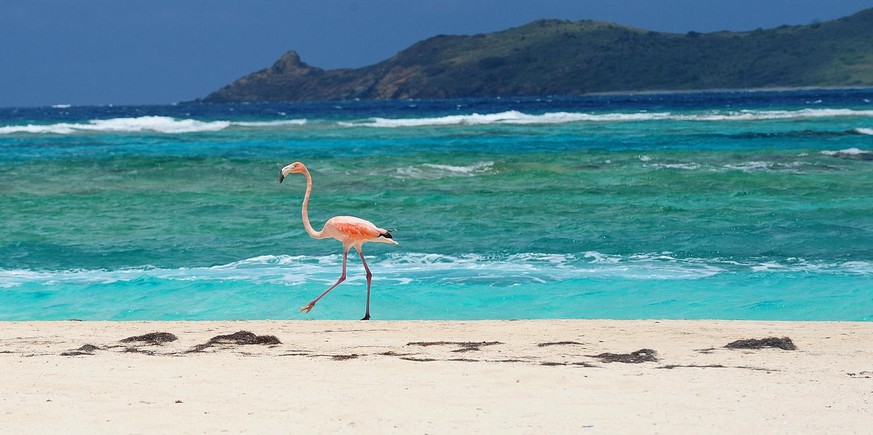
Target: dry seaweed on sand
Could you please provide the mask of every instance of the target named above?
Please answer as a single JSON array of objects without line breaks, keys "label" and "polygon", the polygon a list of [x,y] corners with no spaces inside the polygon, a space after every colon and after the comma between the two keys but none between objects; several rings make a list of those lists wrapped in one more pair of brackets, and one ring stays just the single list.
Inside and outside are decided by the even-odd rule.
[{"label": "dry seaweed on sand", "polygon": [[215,345],[220,344],[249,345],[277,345],[282,343],[276,336],[270,335],[257,335],[248,331],[239,331],[232,334],[214,336],[207,342],[196,346],[188,352],[198,352]]},{"label": "dry seaweed on sand", "polygon": [[93,355],[94,351],[99,349],[98,347],[90,344],[85,344],[79,348],[74,350],[61,353],[62,356],[74,356]]},{"label": "dry seaweed on sand", "polygon": [[598,355],[590,355],[590,357],[596,358],[605,363],[619,362],[624,363],[632,363],[634,364],[646,362],[657,362],[657,351],[650,349],[640,349],[640,350],[626,354],[606,353],[602,353]]},{"label": "dry seaweed on sand", "polygon": [[178,339],[174,334],[166,332],[154,332],[137,336],[128,337],[119,341],[123,343],[140,342],[153,345],[160,345],[164,343],[176,341]]},{"label": "dry seaweed on sand", "polygon": [[538,343],[537,346],[540,347],[554,346],[573,345],[584,345],[584,343],[582,343],[575,341],[557,341],[555,342],[548,342]]},{"label": "dry seaweed on sand", "polygon": [[336,361],[341,361],[359,358],[361,356],[360,355],[352,353],[353,354],[346,354],[332,355],[331,358],[332,359]]},{"label": "dry seaweed on sand", "polygon": [[503,344],[502,342],[497,341],[467,342],[438,341],[432,342],[411,342],[407,343],[407,346],[419,346],[423,347],[448,345],[453,346],[458,346],[459,348],[451,351],[454,352],[458,352],[479,351],[481,347]]},{"label": "dry seaweed on sand", "polygon": [[761,349],[766,347],[777,348],[785,350],[796,350],[797,348],[789,337],[784,337],[780,338],[774,337],[770,337],[762,339],[745,339],[732,342],[724,346],[725,348],[732,349]]},{"label": "dry seaweed on sand", "polygon": [[155,355],[155,352],[150,350],[145,350],[140,348],[132,347],[127,347],[121,352],[126,353],[136,353],[148,355]]}]

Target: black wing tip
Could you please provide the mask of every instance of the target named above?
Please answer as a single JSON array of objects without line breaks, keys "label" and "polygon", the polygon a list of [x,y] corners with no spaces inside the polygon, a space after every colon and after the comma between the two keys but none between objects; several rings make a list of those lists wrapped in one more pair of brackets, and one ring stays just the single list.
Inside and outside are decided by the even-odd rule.
[{"label": "black wing tip", "polygon": [[380,236],[388,239],[393,239],[393,237],[391,233],[388,231],[386,231],[382,233],[381,232]]}]

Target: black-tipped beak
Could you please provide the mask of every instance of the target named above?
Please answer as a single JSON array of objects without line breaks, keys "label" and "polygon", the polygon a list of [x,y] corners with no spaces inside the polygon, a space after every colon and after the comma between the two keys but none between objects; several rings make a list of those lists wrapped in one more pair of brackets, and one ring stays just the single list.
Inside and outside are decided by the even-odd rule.
[{"label": "black-tipped beak", "polygon": [[280,173],[279,181],[280,185],[283,181],[285,177],[285,175]]}]

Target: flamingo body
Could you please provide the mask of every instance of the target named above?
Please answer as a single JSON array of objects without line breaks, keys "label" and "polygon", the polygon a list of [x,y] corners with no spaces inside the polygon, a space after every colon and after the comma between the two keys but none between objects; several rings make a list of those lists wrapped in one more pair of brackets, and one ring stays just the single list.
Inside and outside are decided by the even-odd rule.
[{"label": "flamingo body", "polygon": [[363,219],[352,216],[336,216],[329,219],[325,224],[322,230],[322,234],[336,239],[343,243],[362,244],[369,241],[376,242],[398,244],[392,238],[384,236],[390,233],[386,230],[378,227],[371,222]]},{"label": "flamingo body", "polygon": [[338,240],[343,244],[342,273],[339,280],[307,305],[300,310],[309,313],[318,301],[346,279],[346,270],[348,253],[351,248],[355,248],[361,259],[366,272],[367,286],[366,312],[362,320],[370,320],[370,293],[372,276],[362,252],[362,245],[366,242],[373,242],[398,244],[393,238],[389,231],[378,227],[370,221],[351,216],[336,216],[329,219],[320,232],[313,229],[309,221],[308,214],[308,204],[312,187],[312,178],[306,166],[300,162],[295,162],[284,167],[281,171],[279,182],[282,183],[286,176],[293,173],[302,173],[306,176],[307,186],[302,205],[302,216],[304,228],[311,237],[316,239],[333,238]]}]

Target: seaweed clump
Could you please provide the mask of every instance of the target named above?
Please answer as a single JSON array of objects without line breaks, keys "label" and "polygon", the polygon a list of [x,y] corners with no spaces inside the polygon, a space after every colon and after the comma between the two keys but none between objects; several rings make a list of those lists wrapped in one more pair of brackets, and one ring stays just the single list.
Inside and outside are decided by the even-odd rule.
[{"label": "seaweed clump", "polygon": [[423,347],[436,346],[458,346],[458,349],[453,350],[450,352],[462,353],[460,352],[480,351],[482,346],[490,346],[502,344],[502,342],[497,341],[467,342],[438,341],[432,342],[411,342],[407,343],[407,346],[419,346]]},{"label": "seaweed clump", "polygon": [[647,362],[657,362],[657,351],[650,349],[640,349],[640,350],[626,354],[606,353],[602,353],[598,355],[592,355],[591,357],[599,359],[601,362],[608,363],[616,362],[637,364]]},{"label": "seaweed clump", "polygon": [[208,342],[195,346],[190,352],[199,352],[218,344],[243,345],[277,345],[282,343],[276,336],[270,335],[257,335],[248,331],[239,331],[233,334],[213,336]]},{"label": "seaweed clump", "polygon": [[142,335],[129,337],[119,340],[123,343],[140,342],[153,345],[161,345],[164,343],[176,341],[178,339],[174,334],[166,332],[155,332]]},{"label": "seaweed clump", "polygon": [[757,339],[745,339],[732,342],[724,346],[725,348],[732,349],[761,349],[766,347],[777,348],[784,350],[796,350],[797,348],[790,338],[786,337],[779,338],[775,337],[767,337],[769,338]]},{"label": "seaweed clump", "polygon": [[86,355],[90,356],[95,354],[93,352],[99,349],[98,347],[90,344],[86,344],[77,349],[61,353],[61,356],[82,356]]}]

